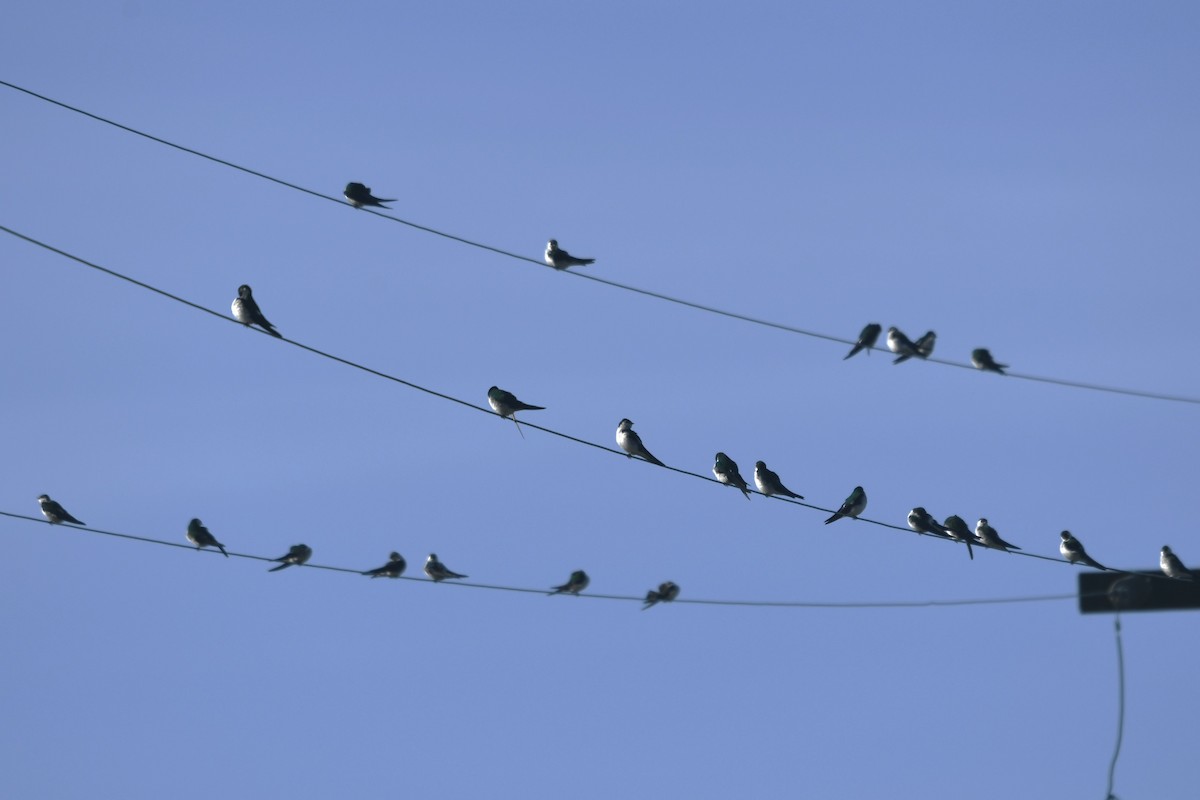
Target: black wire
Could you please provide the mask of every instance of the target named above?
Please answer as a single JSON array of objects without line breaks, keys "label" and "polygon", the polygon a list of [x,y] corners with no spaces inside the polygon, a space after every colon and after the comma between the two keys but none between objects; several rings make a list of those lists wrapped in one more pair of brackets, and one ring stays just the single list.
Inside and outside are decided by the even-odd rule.
[{"label": "black wire", "polygon": [[1122,744],[1125,712],[1125,677],[1120,617],[1119,612],[1114,615],[1114,626],[1117,655],[1119,688],[1118,699],[1118,725],[1116,742],[1108,773],[1108,784],[1106,800],[1116,800],[1116,796],[1113,792],[1115,771]]},{"label": "black wire", "polygon": [[[350,205],[343,200],[164,139],[0,79],[1,85],[59,107],[163,145],[312,196],[342,205]],[[579,272],[562,270],[570,275],[693,309],[782,331],[846,345],[855,345],[855,340],[803,329],[734,312]],[[1007,377],[1061,386],[1150,399],[1200,405],[1200,398],[1196,398],[1114,387],[1020,373],[1006,372]],[[539,260],[423,225],[369,208],[361,208],[375,216],[470,246],[549,269],[553,268]],[[972,364],[931,357],[924,360],[935,363],[977,371]],[[872,347],[876,351],[889,352],[883,347]]]},{"label": "black wire", "polygon": [[[1078,598],[1074,593],[1032,596],[952,600],[873,602],[761,601],[681,598],[671,602],[683,604],[718,606],[835,609],[909,608],[1008,604],[1068,600]],[[0,516],[51,526],[57,530],[83,532],[124,539],[146,544],[153,544],[198,551],[193,545],[79,525],[54,524],[36,517],[0,510]],[[471,582],[456,580],[445,584],[459,587],[550,596],[553,592],[546,589]],[[594,599],[644,603],[644,598],[639,596],[585,593],[579,593],[579,597]],[[363,570],[310,562],[296,566],[363,576]],[[229,557],[276,563],[281,559],[231,551],[227,551]],[[399,580],[434,583],[432,579],[400,575]],[[216,550],[203,550],[207,555],[216,556],[221,554]]]}]

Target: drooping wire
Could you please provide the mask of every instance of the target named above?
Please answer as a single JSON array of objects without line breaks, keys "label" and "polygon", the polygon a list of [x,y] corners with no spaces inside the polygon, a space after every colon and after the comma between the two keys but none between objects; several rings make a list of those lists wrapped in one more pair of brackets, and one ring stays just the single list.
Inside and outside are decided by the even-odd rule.
[{"label": "drooping wire", "polygon": [[[168,147],[294,190],[341,205],[350,205],[340,199],[165,139],[68,104],[6,81],[0,80],[1,85],[48,103]],[[565,271],[569,275],[692,309],[790,333],[846,345],[855,345],[855,340],[808,330],[739,313],[614,281],[583,272]],[[1008,371],[1006,377],[1066,387],[1164,401],[1200,405],[1200,398],[1116,387]],[[440,237],[548,269],[553,268],[534,258],[443,231],[370,208],[363,208],[367,213]],[[974,365],[930,356],[926,361],[976,371]],[[887,352],[885,348],[875,347],[871,349]]]},{"label": "drooping wire", "polygon": [[[132,284],[226,322],[241,325],[238,321],[214,310],[108,268],[99,265],[0,224],[0,231],[47,250],[79,264]],[[491,410],[462,399],[421,385],[286,337],[270,336],[273,340],[282,342],[319,356],[449,402],[489,415],[495,414]],[[624,452],[595,442],[528,421],[523,419],[521,425],[565,440],[614,455],[629,458]],[[721,482],[707,475],[664,464],[654,466],[728,489]],[[777,495],[770,495],[770,499],[831,515],[836,510]],[[856,521],[911,534],[911,528],[859,516]],[[1069,563],[1062,559],[1026,551],[1007,551],[1011,555],[1062,563]],[[954,542],[950,537],[930,534],[919,534],[935,539]],[[264,331],[251,328],[256,334],[269,335]],[[748,490],[760,495],[756,490]]]},{"label": "drooping wire", "polygon": [[[943,607],[1010,604],[1072,600],[1078,598],[1075,593],[1012,597],[946,600],[825,602],[821,601],[770,601],[703,599],[680,597],[672,603],[715,606],[826,609],[869,609]],[[36,517],[0,510],[0,516],[50,526],[60,531],[70,531],[108,536],[146,544],[153,544],[196,551],[194,545],[79,525],[55,524]],[[443,582],[448,586],[549,596],[551,591],[545,589],[455,580]],[[582,592],[577,596],[592,599],[644,603],[644,598],[640,596]],[[364,570],[310,562],[294,566],[364,576]],[[254,554],[228,551],[228,557],[273,563],[279,560]],[[424,583],[435,583],[432,579],[403,575],[397,579]],[[220,552],[213,550],[203,550],[204,554],[220,557]]]},{"label": "drooping wire", "polygon": [[1113,791],[1114,785],[1115,771],[1122,745],[1125,711],[1125,677],[1120,616],[1119,612],[1114,615],[1114,628],[1117,653],[1118,679],[1118,723],[1115,747],[1108,771],[1108,782],[1106,800],[1118,800]]}]

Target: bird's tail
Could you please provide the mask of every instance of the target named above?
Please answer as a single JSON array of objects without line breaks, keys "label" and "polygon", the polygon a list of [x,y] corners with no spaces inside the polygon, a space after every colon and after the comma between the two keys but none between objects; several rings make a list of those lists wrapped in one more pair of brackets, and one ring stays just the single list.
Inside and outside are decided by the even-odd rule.
[{"label": "bird's tail", "polygon": [[825,520],[824,524],[829,524],[841,518],[842,515],[840,513],[834,513],[832,516]]},{"label": "bird's tail", "polygon": [[225,549],[225,548],[222,544],[218,543],[217,542],[217,547],[221,552],[224,556],[228,558],[229,556]]},{"label": "bird's tail", "polygon": [[270,328],[265,328],[266,332],[275,337],[282,339],[282,335],[272,327]]},{"label": "bird's tail", "polygon": [[973,559],[973,554],[972,543],[968,538],[965,542],[968,549],[969,556],[972,561]]},{"label": "bird's tail", "polygon": [[286,562],[276,567],[272,568],[267,571],[272,572],[282,570],[292,565]]},{"label": "bird's tail", "polygon": [[644,459],[651,463],[652,463],[661,467],[665,467],[666,465],[654,456],[647,450],[643,448],[641,453]]},{"label": "bird's tail", "polygon": [[844,356],[843,360],[846,360],[855,355],[863,348],[857,345],[852,348],[852,350],[845,356]]},{"label": "bird's tail", "polygon": [[907,354],[901,355],[894,359],[893,364],[898,364],[908,360],[911,356]]}]

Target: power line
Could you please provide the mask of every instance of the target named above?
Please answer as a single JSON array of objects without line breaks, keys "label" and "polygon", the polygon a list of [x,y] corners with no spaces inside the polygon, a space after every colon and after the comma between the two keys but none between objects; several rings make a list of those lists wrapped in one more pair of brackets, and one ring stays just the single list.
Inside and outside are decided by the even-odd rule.
[{"label": "power line", "polygon": [[[297,191],[341,205],[350,205],[340,199],[176,143],[87,111],[6,81],[0,80],[1,85],[48,103],[168,147]],[[563,270],[569,275],[674,304],[776,330],[845,345],[855,345],[855,340],[804,329],[743,314],[610,280],[587,273]],[[1200,405],[1200,398],[1109,386],[1009,371],[1005,375],[1010,378],[1080,389],[1157,400]],[[553,268],[534,258],[436,229],[370,208],[361,208],[375,216],[466,245],[549,269]],[[972,364],[930,357],[923,360],[943,365],[978,371]],[[872,347],[880,352],[891,352],[881,347]]]},{"label": "power line", "polygon": [[[75,262],[177,302],[226,322],[241,325],[238,321],[214,310],[113,270],[94,263],[4,226],[0,225],[1,231]],[[497,417],[490,409],[367,366],[286,337],[270,336],[275,340],[294,346],[313,354],[475,411]],[[528,421],[522,420],[522,425],[577,444],[618,456],[629,458],[625,452],[595,442]],[[750,488],[750,491],[770,499],[828,514],[834,513],[835,509],[823,507],[775,494],[768,496]],[[650,465],[726,488],[721,482],[707,475],[664,464]],[[910,534],[915,533],[908,527],[868,518],[858,517],[850,519]],[[1006,550],[1007,554],[1061,563],[1070,563],[1062,559],[1022,550]],[[950,542],[957,541],[947,536],[929,534],[919,535]],[[262,335],[269,334],[256,328],[248,328]],[[1114,573],[1124,571],[1110,568]]]},{"label": "power line", "polygon": [[1106,800],[1116,800],[1116,796],[1113,792],[1115,771],[1122,744],[1125,710],[1125,680],[1122,637],[1121,632],[1120,616],[1119,611],[1114,617],[1114,628],[1117,653],[1118,677],[1118,722],[1116,742],[1108,773],[1108,784]]},{"label": "power line", "polygon": [[[914,608],[1010,604],[1070,600],[1077,598],[1074,593],[1013,597],[947,600],[822,602],[818,601],[767,601],[678,598],[673,603],[711,606],[838,609]],[[193,545],[79,525],[52,524],[46,520],[26,515],[0,510],[0,516],[50,526],[60,531],[76,531],[119,538],[144,544],[152,544],[196,551]],[[494,591],[503,591],[547,596],[552,593],[546,589],[454,580],[443,585]],[[582,592],[577,596],[591,599],[643,603],[645,597]],[[311,562],[295,566],[363,576],[364,571],[340,566],[318,564]],[[228,557],[275,563],[279,560],[253,554],[228,551]],[[432,579],[401,575],[398,579],[423,583],[435,583]],[[219,555],[215,550],[201,551],[213,556]]]}]

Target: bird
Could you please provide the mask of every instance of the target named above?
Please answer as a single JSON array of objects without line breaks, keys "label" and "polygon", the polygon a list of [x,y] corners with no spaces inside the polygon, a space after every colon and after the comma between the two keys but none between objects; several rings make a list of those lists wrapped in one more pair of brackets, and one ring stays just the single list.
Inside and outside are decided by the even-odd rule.
[{"label": "bird", "polygon": [[463,579],[468,577],[467,575],[459,574],[448,569],[443,563],[439,561],[436,553],[431,553],[428,557],[424,567],[424,571],[433,581],[438,582],[448,579]]},{"label": "bird", "polygon": [[712,472],[719,482],[728,486],[739,488],[748,501],[751,496],[748,490],[746,481],[740,474],[737,464],[723,452],[717,452],[715,456],[715,462],[712,468]]},{"label": "bird", "polygon": [[761,493],[768,497],[776,494],[801,500],[805,497],[792,491],[783,485],[776,473],[767,468],[766,463],[760,460],[756,462],[754,476],[756,486]]},{"label": "bird", "polygon": [[558,247],[557,239],[550,239],[545,250],[545,261],[557,270],[564,270],[573,266],[585,266],[595,263],[595,258],[578,258],[571,255],[565,250]]},{"label": "bird", "polygon": [[234,299],[231,305],[231,309],[234,317],[246,326],[257,325],[269,334],[278,338],[283,338],[272,324],[266,319],[252,295],[252,290],[249,285],[243,284],[238,289],[238,297]]},{"label": "bird", "polygon": [[580,592],[587,588],[590,582],[589,576],[582,570],[577,570],[572,572],[567,582],[559,586],[553,587],[553,591],[549,592],[548,595],[563,593],[568,593],[578,596]]},{"label": "bird", "polygon": [[1016,550],[1021,550],[1021,548],[1006,542],[999,535],[995,528],[991,526],[986,518],[980,518],[977,522],[975,530],[975,534],[979,542],[986,547],[994,549],[1000,549],[1005,551]]},{"label": "bird", "polygon": [[933,353],[936,337],[936,333],[932,330],[928,331],[914,343],[918,356],[923,359],[927,358]]},{"label": "bird", "polygon": [[546,408],[521,402],[511,393],[493,385],[488,391],[488,402],[492,409],[499,415],[513,420],[524,439],[519,423],[516,419],[515,415],[517,411],[532,410],[542,410]]},{"label": "bird", "polygon": [[890,350],[898,355],[892,364],[898,364],[913,356],[919,355],[916,345],[894,326],[888,329],[887,345]]},{"label": "bird", "polygon": [[51,499],[47,494],[42,494],[37,499],[42,512],[48,521],[53,524],[60,524],[64,522],[80,525],[85,525],[86,523],[74,517],[65,510],[62,505]]},{"label": "bird", "polygon": [[1068,531],[1064,530],[1060,535],[1061,541],[1059,546],[1060,554],[1071,564],[1081,563],[1102,570],[1110,570],[1093,559],[1087,554],[1081,542]]},{"label": "bird", "polygon": [[972,351],[971,358],[972,364],[978,369],[985,371],[992,371],[1004,375],[1004,369],[1008,368],[1008,365],[997,363],[987,348],[977,348]]},{"label": "bird", "polygon": [[974,535],[967,526],[964,520],[960,517],[956,515],[951,515],[945,519],[942,525],[944,530],[952,539],[964,542],[967,546],[970,559],[973,560],[972,542],[974,541]]},{"label": "bird", "polygon": [[652,589],[647,592],[642,611],[660,602],[671,602],[677,598],[680,590],[678,585],[671,581],[667,581],[660,584],[657,590]]},{"label": "bird", "polygon": [[374,578],[383,577],[395,579],[401,577],[406,568],[406,561],[400,553],[394,551],[389,554],[389,561],[384,565],[371,570],[365,571],[361,574]]},{"label": "bird", "polygon": [[365,206],[375,206],[387,209],[390,208],[383,203],[394,202],[396,199],[377,198],[372,195],[370,188],[360,183],[352,182],[347,184],[344,191],[344,195],[351,204],[356,208],[361,208]]},{"label": "bird", "polygon": [[882,329],[881,325],[877,323],[870,323],[863,328],[854,346],[842,360],[846,360],[865,349],[869,356],[877,341]]},{"label": "bird", "polygon": [[290,547],[289,552],[273,561],[283,562],[279,566],[271,568],[268,572],[273,572],[281,570],[293,565],[301,565],[307,562],[313,553],[312,548],[304,544],[298,544]]},{"label": "bird", "polygon": [[1194,574],[1182,564],[1181,560],[1174,554],[1169,546],[1163,546],[1161,550],[1160,559],[1160,568],[1170,578],[1182,580],[1194,580]]},{"label": "bird", "polygon": [[862,486],[856,486],[837,511],[825,521],[825,524],[829,524],[843,517],[851,517],[856,518],[867,508],[867,496]]},{"label": "bird", "polygon": [[199,518],[193,518],[188,525],[186,537],[192,544],[196,545],[197,550],[207,547],[214,547],[220,550],[223,555],[228,556],[224,546],[215,537],[201,522]]},{"label": "bird", "polygon": [[928,513],[924,507],[915,507],[908,513],[907,522],[910,528],[915,531],[922,534],[927,533],[944,537],[948,536],[945,529],[932,515]]},{"label": "bird", "polygon": [[616,441],[621,448],[630,457],[638,456],[651,463],[661,466],[666,466],[648,451],[643,444],[638,434],[632,430],[633,422],[626,418],[620,421],[616,434]]}]

